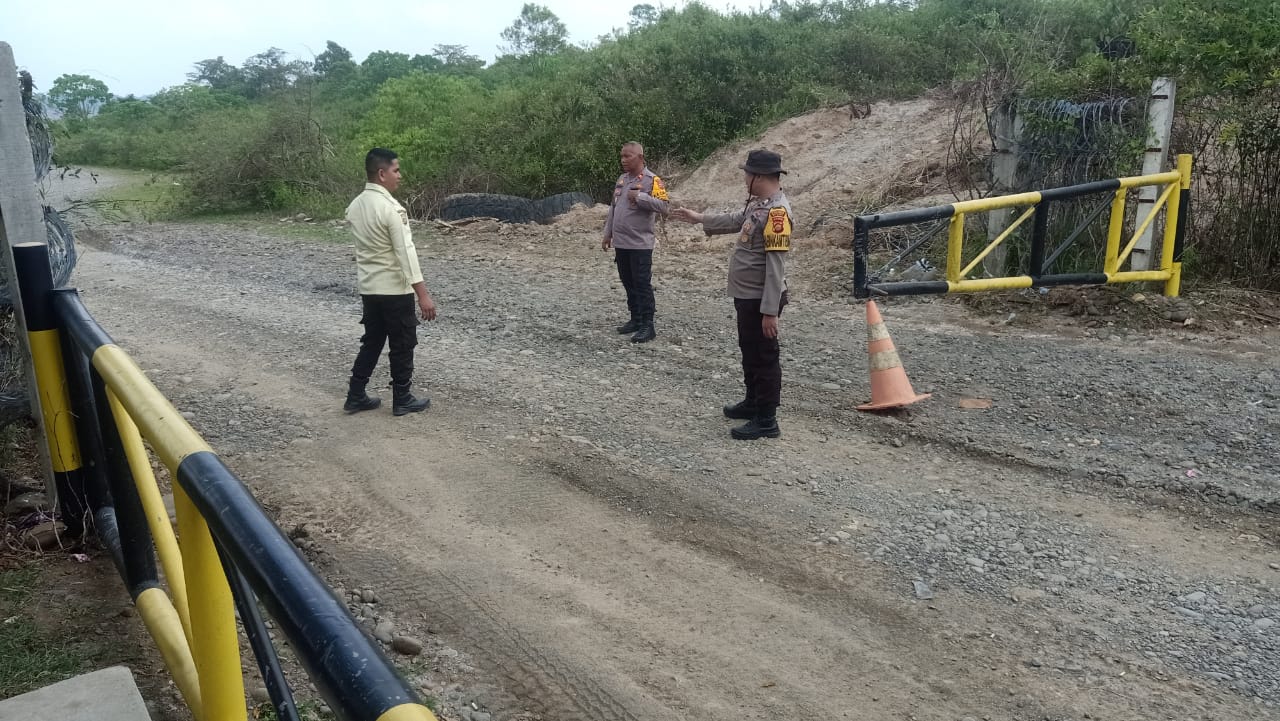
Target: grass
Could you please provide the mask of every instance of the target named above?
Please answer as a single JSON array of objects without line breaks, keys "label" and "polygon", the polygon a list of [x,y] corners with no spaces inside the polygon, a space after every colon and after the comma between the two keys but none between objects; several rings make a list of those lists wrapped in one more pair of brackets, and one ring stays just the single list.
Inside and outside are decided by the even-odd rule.
[{"label": "grass", "polygon": [[[109,219],[154,221],[170,219],[176,217],[183,187],[171,176],[152,172],[114,169],[101,171],[120,180],[116,184],[104,187],[93,193],[92,199],[85,199],[90,206]],[[85,167],[81,172],[81,177],[88,173],[97,171]]]},{"label": "grass", "polygon": [[344,226],[335,226],[327,219],[317,217],[315,223],[299,222],[280,222],[280,218],[293,217],[296,213],[285,214],[244,213],[240,214],[209,215],[190,219],[195,222],[214,222],[253,232],[276,237],[318,241],[332,243],[343,243],[351,241],[352,237],[350,230]]},{"label": "grass", "polygon": [[[302,701],[297,703],[298,718],[302,721],[330,721],[335,718],[331,713],[327,713],[321,710],[321,703],[317,701]],[[251,710],[251,718],[257,721],[279,721],[279,717],[272,703],[260,703]]]},{"label": "grass", "polygon": [[32,596],[41,574],[37,566],[29,565],[15,569],[0,572],[0,698],[9,698],[73,676],[81,670],[85,660],[82,652],[66,639],[44,633],[27,613],[31,610]]}]

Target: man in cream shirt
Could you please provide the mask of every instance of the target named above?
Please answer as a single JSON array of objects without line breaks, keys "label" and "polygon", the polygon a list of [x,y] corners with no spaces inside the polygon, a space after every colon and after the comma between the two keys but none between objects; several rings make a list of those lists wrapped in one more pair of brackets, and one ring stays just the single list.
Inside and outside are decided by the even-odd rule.
[{"label": "man in cream shirt", "polygon": [[352,371],[344,410],[349,414],[380,407],[381,399],[367,395],[366,387],[384,347],[389,342],[389,358],[393,395],[393,414],[397,416],[423,411],[430,407],[430,398],[416,398],[411,391],[418,318],[430,321],[436,318],[436,306],[424,283],[410,229],[407,211],[391,194],[400,185],[401,173],[398,157],[393,151],[376,147],[368,152],[365,165],[367,180],[364,191],[351,202],[345,213],[355,236],[358,290],[362,300],[362,323],[365,329]]}]

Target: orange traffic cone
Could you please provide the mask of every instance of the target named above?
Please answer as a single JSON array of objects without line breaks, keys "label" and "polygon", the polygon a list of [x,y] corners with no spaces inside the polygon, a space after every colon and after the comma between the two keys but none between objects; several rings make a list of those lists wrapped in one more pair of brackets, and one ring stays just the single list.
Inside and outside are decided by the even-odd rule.
[{"label": "orange traffic cone", "polygon": [[930,394],[917,395],[913,389],[902,365],[897,352],[874,301],[867,301],[868,350],[870,361],[870,375],[872,398],[870,403],[857,406],[858,410],[868,411],[889,409],[911,404],[930,397]]}]

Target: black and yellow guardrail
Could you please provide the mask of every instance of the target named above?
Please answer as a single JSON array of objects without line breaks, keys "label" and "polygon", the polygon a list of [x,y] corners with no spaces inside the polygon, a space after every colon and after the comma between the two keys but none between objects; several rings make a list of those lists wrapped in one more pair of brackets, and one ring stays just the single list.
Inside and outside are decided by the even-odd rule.
[{"label": "black and yellow guardrail", "polygon": [[[297,721],[298,712],[258,605],[263,604],[337,718],[347,721],[434,721],[434,717],[371,639],[363,633],[340,600],[317,575],[235,475],[89,314],[75,289],[53,289],[45,245],[34,245],[14,252],[36,367],[49,444],[60,492],[84,500],[95,532],[109,551],[180,692],[197,721],[246,721],[247,708],[236,619],[236,610],[279,719]],[[178,533],[170,524],[144,442],[148,442],[172,475]],[[160,584],[160,568],[170,591]]]},{"label": "black and yellow guardrail", "polygon": [[72,535],[79,535],[84,529],[90,500],[85,495],[86,485],[70,396],[63,378],[63,359],[57,320],[52,305],[53,280],[46,243],[27,243],[13,246],[12,251],[16,267],[27,270],[19,289],[26,322],[28,340],[39,394],[39,399],[62,521]]},{"label": "black and yellow guardrail", "polygon": [[[1158,174],[1110,179],[1060,188],[963,201],[940,206],[860,216],[855,219],[854,253],[855,267],[854,287],[855,297],[935,294],[1067,285],[1089,285],[1136,282],[1163,282],[1164,295],[1177,296],[1180,292],[1182,255],[1190,203],[1191,155],[1179,155],[1176,170]],[[884,282],[867,274],[871,230],[949,219],[945,280]],[[1046,271],[1109,206],[1103,204],[1052,251],[1048,250],[1047,228],[1051,203],[1108,193],[1112,194],[1104,268],[1099,272],[1053,274]],[[1028,220],[1032,220],[1031,240],[1025,275],[987,278],[970,278],[971,272]],[[965,220],[968,215],[1000,209],[1027,207],[1024,212],[970,261],[964,262]],[[1158,269],[1152,270],[1122,270],[1141,237],[1164,209],[1166,215]],[[1127,191],[1144,186],[1158,186],[1163,190],[1146,216],[1138,221],[1133,235],[1122,249]]]}]

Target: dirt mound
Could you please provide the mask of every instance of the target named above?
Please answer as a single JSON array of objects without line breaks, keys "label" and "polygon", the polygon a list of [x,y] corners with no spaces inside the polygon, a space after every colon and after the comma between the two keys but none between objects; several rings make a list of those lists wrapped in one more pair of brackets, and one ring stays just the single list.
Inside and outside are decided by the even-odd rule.
[{"label": "dirt mound", "polygon": [[598,228],[602,230],[608,215],[609,204],[598,204],[590,206],[576,204],[566,212],[556,217],[551,221],[551,225],[560,228]]},{"label": "dirt mound", "polygon": [[[746,195],[740,167],[748,150],[765,146],[782,154],[787,172],[783,184],[798,219],[797,232],[810,246],[847,245],[851,238],[853,217],[866,212],[945,203],[954,200],[947,177],[955,114],[946,100],[920,98],[907,101],[874,104],[866,117],[856,116],[846,107],[819,110],[785,120],[757,136],[726,145],[689,173],[663,174],[669,180],[674,207],[688,207],[716,212],[732,212],[742,208]],[[699,228],[668,220],[659,227],[659,242],[705,250],[721,243],[708,242]],[[600,204],[590,208],[576,207],[551,223],[558,229],[602,228],[609,206]]]},{"label": "dirt mound", "polygon": [[874,104],[866,117],[854,117],[848,108],[822,109],[783,121],[756,137],[738,141],[719,150],[686,176],[672,179],[672,199],[681,205],[718,211],[741,209],[745,196],[740,165],[749,149],[764,147],[781,153],[787,173],[783,185],[798,217],[800,232],[809,232],[826,225],[830,216],[847,216],[928,196],[937,196],[947,190],[946,171],[955,113],[944,103],[927,97],[908,101]]}]

